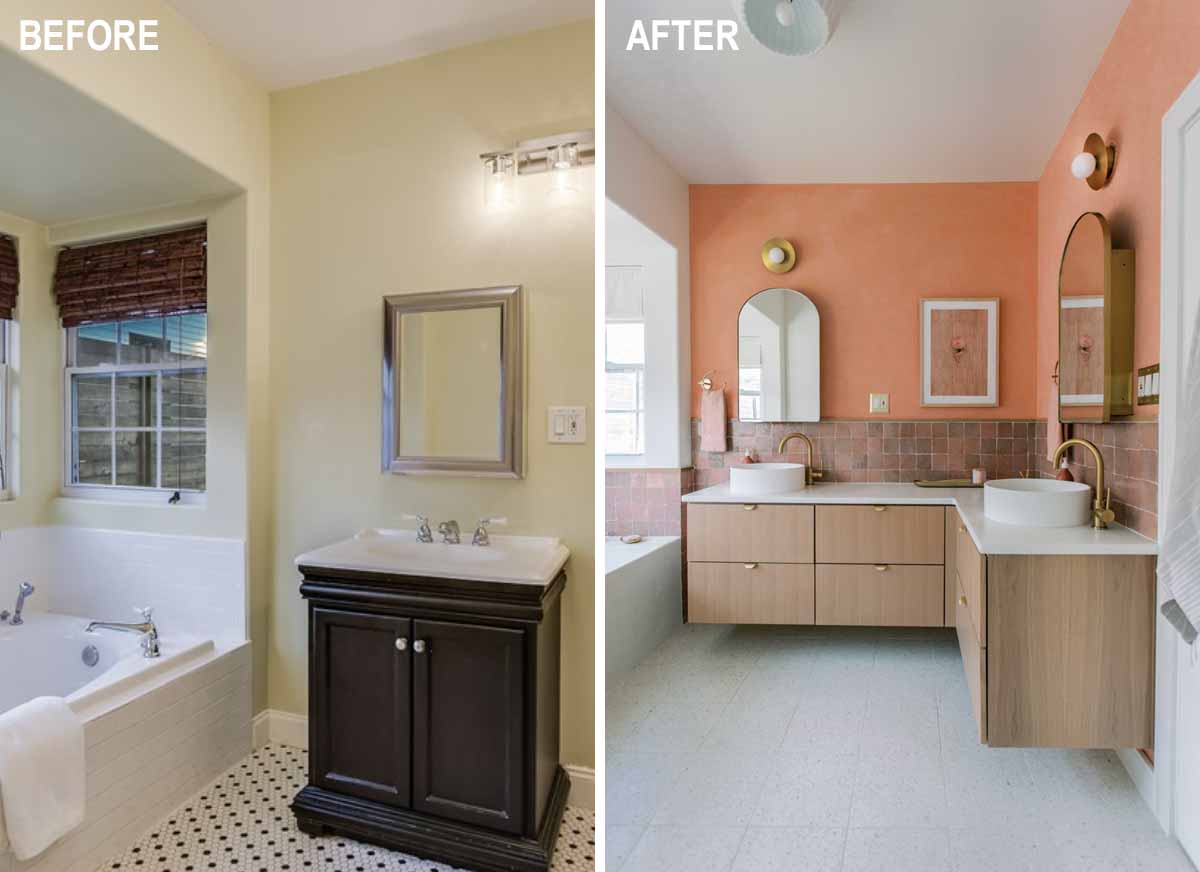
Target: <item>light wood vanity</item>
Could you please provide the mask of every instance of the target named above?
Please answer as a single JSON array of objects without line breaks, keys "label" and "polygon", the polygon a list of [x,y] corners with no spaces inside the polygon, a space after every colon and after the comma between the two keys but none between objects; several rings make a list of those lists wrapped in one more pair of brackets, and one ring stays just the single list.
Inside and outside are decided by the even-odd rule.
[{"label": "light wood vanity", "polygon": [[[772,502],[738,503],[723,486],[687,495],[687,618],[694,623],[955,627],[981,742],[994,746],[1118,748],[1152,746],[1155,571],[1153,544],[1126,530],[1026,531],[983,520],[980,493],[925,495],[910,486],[825,484]],[[985,548],[980,548],[963,512],[968,513]],[[914,504],[898,501],[911,494]]]}]

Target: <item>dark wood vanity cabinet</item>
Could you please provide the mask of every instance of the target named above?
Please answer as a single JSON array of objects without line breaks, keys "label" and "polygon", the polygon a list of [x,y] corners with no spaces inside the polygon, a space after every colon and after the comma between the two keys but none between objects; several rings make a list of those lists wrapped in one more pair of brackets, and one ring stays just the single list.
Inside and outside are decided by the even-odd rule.
[{"label": "dark wood vanity cabinet", "polygon": [[502,584],[380,575],[303,567],[302,593],[309,601],[310,647],[310,779],[292,805],[300,828],[314,834],[335,832],[476,870],[546,870],[570,785],[558,759],[559,596],[566,579],[562,573],[550,585]]}]

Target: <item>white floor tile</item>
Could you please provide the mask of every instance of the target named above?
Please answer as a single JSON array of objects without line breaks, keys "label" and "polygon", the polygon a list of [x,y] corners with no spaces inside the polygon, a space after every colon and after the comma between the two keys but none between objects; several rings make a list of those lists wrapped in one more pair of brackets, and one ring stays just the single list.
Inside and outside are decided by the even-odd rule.
[{"label": "white floor tile", "polygon": [[632,825],[622,825],[614,824],[610,822],[606,824],[604,845],[605,853],[605,869],[609,872],[619,872],[622,868],[638,842],[646,830],[646,826]]},{"label": "white floor tile", "polygon": [[673,753],[613,751],[606,755],[606,811],[608,824],[646,826],[652,820],[662,800],[683,771],[688,755]]},{"label": "white floor tile", "polygon": [[752,820],[754,825],[763,826],[844,828],[848,825],[853,794],[857,755],[852,751],[811,751],[778,757],[767,776]]},{"label": "white floor tile", "polygon": [[852,829],[848,833],[842,871],[847,872],[952,872],[947,831],[940,829],[907,829],[903,828],[881,829]]},{"label": "white floor tile", "polygon": [[768,872],[772,870],[802,870],[806,872],[837,872],[841,869],[846,835],[845,830],[836,829],[775,827],[750,827],[746,832],[732,868],[733,872]]},{"label": "white floor tile", "polygon": [[742,827],[651,826],[641,837],[620,872],[725,872],[730,869],[746,830]]}]

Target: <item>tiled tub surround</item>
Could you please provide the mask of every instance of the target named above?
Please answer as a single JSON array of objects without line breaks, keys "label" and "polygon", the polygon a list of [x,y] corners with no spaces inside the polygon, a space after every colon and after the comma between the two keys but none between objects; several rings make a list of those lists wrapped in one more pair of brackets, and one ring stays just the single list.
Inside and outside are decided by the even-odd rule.
[{"label": "tiled tub surround", "polygon": [[[788,432],[803,432],[813,440],[816,467],[824,472],[824,481],[863,482],[909,482],[918,478],[966,478],[974,467],[983,467],[990,478],[1013,477],[1028,471],[1051,476],[1054,472],[1047,458],[1045,421],[876,421],[872,420],[794,424],[730,422],[730,450],[722,454],[698,451],[697,421],[693,423],[694,488],[700,488],[728,481],[728,466],[743,463],[746,449],[752,450],[759,461],[804,461],[804,445],[799,439],[789,443],[786,457],[775,454],[779,442]],[[1075,434],[1096,443],[1106,460],[1106,480],[1112,491],[1112,503],[1118,522],[1152,539],[1157,535],[1157,422],[1130,422],[1073,425]],[[1095,473],[1089,452],[1072,450],[1072,470],[1077,479],[1095,485]]]},{"label": "tiled tub surround", "polygon": [[213,640],[216,646],[200,656],[151,664],[147,670],[95,692],[84,690],[70,703],[86,724],[87,806],[85,823],[34,860],[18,863],[10,852],[0,852],[0,872],[92,872],[103,858],[121,852],[173,807],[251,750],[251,657],[245,629],[245,561],[242,541],[57,527],[33,527],[0,533],[0,599],[5,609],[18,581],[29,580],[38,588],[27,608],[105,620],[132,621],[134,606],[152,606],[165,645],[181,637]]},{"label": "tiled tub surround", "polygon": [[[693,469],[607,469],[606,474],[606,536],[618,536],[633,532],[648,536],[683,536],[683,518],[680,498],[694,489]],[[698,438],[693,436],[693,443],[698,445]]]}]

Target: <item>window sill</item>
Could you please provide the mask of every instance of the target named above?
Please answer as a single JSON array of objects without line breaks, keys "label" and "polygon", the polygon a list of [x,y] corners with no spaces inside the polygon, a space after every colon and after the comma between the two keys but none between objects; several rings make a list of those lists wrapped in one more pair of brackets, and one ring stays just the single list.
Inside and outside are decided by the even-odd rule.
[{"label": "window sill", "polygon": [[181,493],[181,502],[171,505],[168,501],[173,491],[165,491],[103,486],[99,487],[79,486],[65,486],[59,495],[59,499],[73,502],[103,504],[118,504],[152,508],[173,509],[204,509],[207,504],[207,493]]},{"label": "window sill", "polygon": [[605,456],[605,467],[609,469],[636,468],[644,468],[648,467],[646,455],[609,454]]}]

